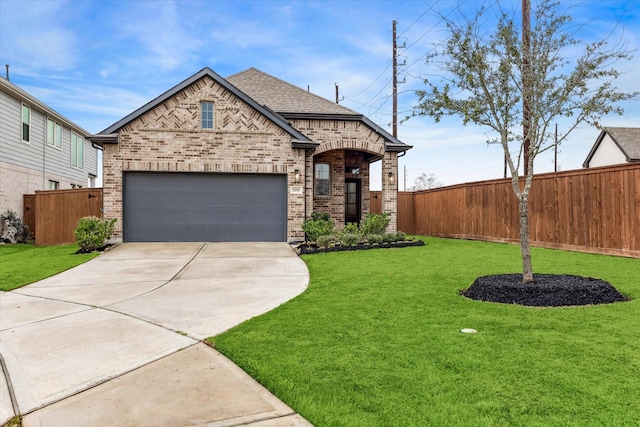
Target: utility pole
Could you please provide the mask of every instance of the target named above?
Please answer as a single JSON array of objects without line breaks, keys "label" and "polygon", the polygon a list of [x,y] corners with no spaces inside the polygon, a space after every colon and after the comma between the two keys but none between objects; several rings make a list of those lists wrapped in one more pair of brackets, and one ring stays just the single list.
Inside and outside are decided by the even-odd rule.
[{"label": "utility pole", "polygon": [[339,97],[339,87],[337,83],[333,83],[335,84],[335,100],[336,104],[339,104],[339,101],[344,100],[344,97],[340,98]]},{"label": "utility pole", "polygon": [[397,47],[396,30],[396,26],[397,22],[393,19],[392,24],[393,50],[392,55],[392,100],[393,107],[392,126],[392,135],[397,138]]},{"label": "utility pole", "polygon": [[524,154],[524,176],[528,174],[529,163],[530,139],[530,117],[529,104],[531,93],[531,80],[530,57],[530,0],[522,0],[522,42],[523,46],[522,51],[523,56],[522,73],[523,97],[523,132]]},{"label": "utility pole", "polygon": [[403,83],[406,81],[398,82],[397,78],[398,70],[398,65],[402,66],[406,64],[406,59],[402,64],[398,64],[397,57],[397,49],[400,48],[401,49],[406,47],[406,42],[401,46],[397,46],[396,26],[397,22],[393,19],[392,24],[393,50],[392,53],[392,102],[393,106],[392,121],[392,135],[397,138],[397,126],[398,122],[397,115],[397,105],[398,83]]}]

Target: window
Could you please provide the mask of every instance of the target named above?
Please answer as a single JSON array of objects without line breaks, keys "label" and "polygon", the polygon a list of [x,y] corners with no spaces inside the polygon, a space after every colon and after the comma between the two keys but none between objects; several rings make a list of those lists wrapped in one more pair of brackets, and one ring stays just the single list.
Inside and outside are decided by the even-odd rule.
[{"label": "window", "polygon": [[213,129],[213,102],[201,102],[201,127],[204,129]]},{"label": "window", "polygon": [[71,166],[81,169],[83,168],[83,139],[75,134],[71,132]]},{"label": "window", "polygon": [[29,106],[22,104],[22,140],[28,142],[30,141],[30,122],[31,110]]},{"label": "window", "polygon": [[51,190],[58,190],[59,188],[59,182],[51,180],[49,180],[48,183],[48,189]]},{"label": "window", "polygon": [[330,186],[329,165],[325,163],[319,163],[315,165],[315,175],[314,179],[315,195],[320,196],[330,196]]},{"label": "window", "polygon": [[52,119],[47,119],[47,144],[51,146],[55,146],[57,148],[62,148],[62,126],[56,123]]},{"label": "window", "polygon": [[350,166],[346,166],[345,174],[359,175],[360,173],[360,167],[358,166],[352,165]]}]

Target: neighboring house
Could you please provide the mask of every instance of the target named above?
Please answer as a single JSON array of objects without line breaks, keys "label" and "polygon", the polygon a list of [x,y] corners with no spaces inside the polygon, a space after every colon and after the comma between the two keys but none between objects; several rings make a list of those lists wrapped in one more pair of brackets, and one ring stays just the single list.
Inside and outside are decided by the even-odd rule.
[{"label": "neighboring house", "polygon": [[362,115],[252,68],[225,79],[205,68],[93,137],[92,141],[104,147],[104,213],[107,218],[117,218],[116,235],[126,241],[295,241],[303,239],[302,224],[315,211],[329,212],[337,225],[359,221],[369,210],[369,163],[382,160],[382,210],[391,214],[390,230],[395,230],[397,205],[397,155],[411,149]]},{"label": "neighboring house", "polygon": [[640,161],[640,128],[616,127],[605,127],[601,132],[583,164],[584,168],[621,164],[631,162],[636,162]]},{"label": "neighboring house", "polygon": [[94,186],[97,173],[97,149],[89,139],[90,133],[64,117],[6,79],[0,77],[0,214],[11,208],[22,218],[23,212],[23,195],[33,193],[39,190],[65,189]]}]

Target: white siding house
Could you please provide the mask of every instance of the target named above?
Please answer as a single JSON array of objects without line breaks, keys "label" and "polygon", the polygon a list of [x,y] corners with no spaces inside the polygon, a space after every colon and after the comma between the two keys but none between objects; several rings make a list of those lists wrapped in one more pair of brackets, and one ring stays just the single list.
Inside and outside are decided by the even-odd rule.
[{"label": "white siding house", "polygon": [[601,166],[606,166],[640,161],[640,128],[616,127],[604,127],[583,164],[583,168],[589,168]]},{"label": "white siding house", "polygon": [[15,211],[21,217],[23,213],[23,194],[32,194],[37,190],[66,189],[94,186],[98,165],[98,150],[89,140],[90,133],[53,110],[8,80],[0,77],[0,214],[9,209]]}]

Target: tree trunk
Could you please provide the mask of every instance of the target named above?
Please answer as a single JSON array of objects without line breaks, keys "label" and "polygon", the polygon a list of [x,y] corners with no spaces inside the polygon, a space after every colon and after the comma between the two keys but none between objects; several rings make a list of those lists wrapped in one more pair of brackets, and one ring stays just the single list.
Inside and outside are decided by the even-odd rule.
[{"label": "tree trunk", "polygon": [[520,225],[520,245],[522,257],[523,275],[522,281],[524,285],[533,282],[533,276],[531,256],[530,245],[528,209],[528,198],[526,194],[520,194],[519,201]]}]

